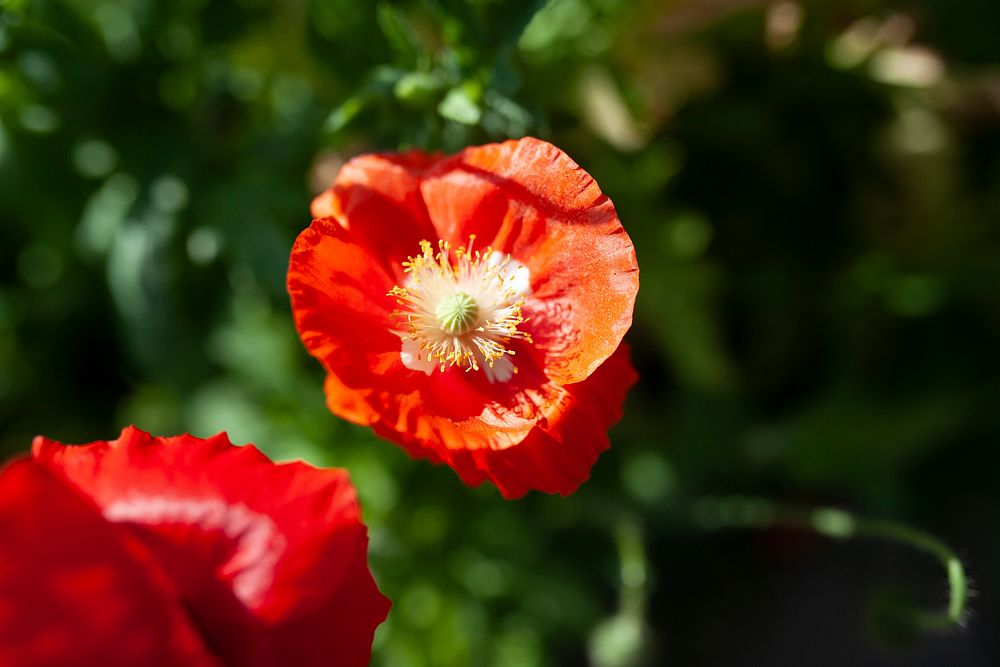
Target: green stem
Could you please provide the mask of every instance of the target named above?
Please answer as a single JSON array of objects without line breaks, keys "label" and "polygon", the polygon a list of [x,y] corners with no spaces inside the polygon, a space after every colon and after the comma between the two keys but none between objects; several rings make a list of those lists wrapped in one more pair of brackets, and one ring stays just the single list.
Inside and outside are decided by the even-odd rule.
[{"label": "green stem", "polygon": [[709,529],[787,527],[811,531],[833,539],[844,540],[860,537],[889,541],[919,550],[937,559],[946,569],[949,585],[949,602],[946,609],[938,611],[922,609],[914,610],[914,619],[918,628],[927,631],[946,631],[962,627],[966,617],[969,592],[964,568],[960,559],[948,545],[931,535],[906,525],[887,520],[858,517],[842,509],[828,507],[808,508],[784,505],[763,499],[740,497],[704,498],[695,504],[692,517],[699,526]]},{"label": "green stem", "polygon": [[624,517],[616,524],[615,537],[619,560],[621,582],[620,595],[620,609],[623,614],[642,622],[645,616],[648,581],[648,564],[640,526],[637,520],[632,517]]}]

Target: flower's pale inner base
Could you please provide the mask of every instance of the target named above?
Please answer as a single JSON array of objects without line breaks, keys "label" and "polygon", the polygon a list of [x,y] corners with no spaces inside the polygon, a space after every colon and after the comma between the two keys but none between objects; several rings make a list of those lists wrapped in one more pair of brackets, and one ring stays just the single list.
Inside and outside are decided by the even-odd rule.
[{"label": "flower's pale inner base", "polygon": [[396,286],[388,293],[396,298],[399,308],[392,314],[404,327],[396,332],[401,338],[400,360],[408,368],[430,374],[436,369],[441,373],[454,365],[467,371],[483,371],[490,382],[507,382],[518,371],[511,358],[515,353],[508,345],[513,338],[531,342],[531,336],[517,328],[525,321],[521,310],[530,291],[530,277],[527,267],[490,247],[481,252],[472,248],[475,237],[471,235],[469,245],[453,250],[447,241],[439,241],[436,254],[431,242],[421,241],[421,254],[409,258],[403,265],[408,277],[403,286]]}]

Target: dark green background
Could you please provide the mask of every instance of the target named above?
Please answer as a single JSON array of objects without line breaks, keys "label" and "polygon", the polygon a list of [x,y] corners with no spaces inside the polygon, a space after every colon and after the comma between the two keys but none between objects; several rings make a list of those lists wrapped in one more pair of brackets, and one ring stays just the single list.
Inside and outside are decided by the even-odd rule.
[{"label": "dark green background", "polygon": [[[409,2],[5,0],[0,15],[0,450],[22,452],[38,432],[69,443],[111,438],[129,422],[158,434],[227,432],[273,455],[350,468],[371,530],[372,569],[395,606],[374,644],[376,665],[940,665],[1000,665],[998,642],[1000,353],[1000,3],[990,0],[756,2],[752,0],[413,1]],[[569,499],[537,495],[506,503],[493,488],[467,489],[450,470],[412,461],[402,451],[330,415],[323,406],[321,370],[296,339],[282,282],[292,241],[309,222],[308,203],[344,160],[360,152],[416,146],[443,150],[528,134],[554,141],[591,173],[614,202],[637,248],[642,282],[630,339],[641,378],[591,480]],[[835,543],[793,531],[713,532],[687,510],[704,494],[755,494],[797,503],[826,503],[927,528],[964,556],[978,592],[967,632],[900,642],[892,623],[873,621],[871,599],[898,588],[928,607],[945,604],[945,575],[930,558],[902,547],[868,542]]]}]

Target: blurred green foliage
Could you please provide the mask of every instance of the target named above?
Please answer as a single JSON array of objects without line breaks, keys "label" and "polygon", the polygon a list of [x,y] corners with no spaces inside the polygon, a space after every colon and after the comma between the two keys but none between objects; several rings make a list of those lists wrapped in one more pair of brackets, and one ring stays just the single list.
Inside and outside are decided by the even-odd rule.
[{"label": "blurred green foliage", "polygon": [[[917,585],[929,604],[941,603],[942,574],[907,552],[830,544],[786,534],[710,537],[680,519],[685,499],[701,493],[748,493],[836,503],[920,523],[961,548],[983,593],[998,591],[1000,376],[1000,5],[992,0],[837,1],[673,0],[417,0],[407,1],[8,0],[0,3],[0,449],[23,452],[36,432],[71,443],[112,437],[128,422],[158,434],[227,432],[275,456],[349,467],[363,501],[376,577],[396,606],[376,638],[375,665],[425,665],[862,664],[988,665],[1000,663],[995,596],[982,596],[973,629],[962,637],[926,640],[899,653],[861,635],[865,591],[877,582]],[[444,150],[526,134],[551,139],[582,164],[615,202],[639,255],[642,283],[631,340],[641,380],[591,481],[570,499],[533,496],[508,504],[492,488],[466,489],[450,471],[419,462],[325,411],[319,370],[295,337],[283,284],[290,243],[308,223],[308,203],[351,154],[416,147]]]}]

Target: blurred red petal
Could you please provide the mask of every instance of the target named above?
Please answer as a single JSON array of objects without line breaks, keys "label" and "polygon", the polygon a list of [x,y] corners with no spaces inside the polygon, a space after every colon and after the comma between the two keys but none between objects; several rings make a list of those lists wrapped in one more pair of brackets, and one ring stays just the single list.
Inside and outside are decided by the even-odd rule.
[{"label": "blurred red petal", "polygon": [[[38,437],[33,449],[36,460],[60,474],[99,506],[106,518],[126,528],[149,549],[179,587],[191,611],[226,664],[253,665],[368,664],[374,628],[386,617],[390,602],[378,592],[367,566],[367,538],[352,485],[343,470],[319,469],[300,463],[275,465],[253,446],[234,447],[223,433],[205,440],[187,435],[158,439],[134,428],[126,428],[118,440],[70,447]],[[315,629],[322,625],[330,630],[316,634]]]},{"label": "blurred red petal", "polygon": [[68,488],[63,480],[32,460],[18,460],[0,472],[0,664],[18,667],[64,665],[118,665],[207,666],[219,664],[199,638],[199,633],[186,614],[180,592],[156,564],[150,552],[140,542],[104,519],[95,505]]}]

